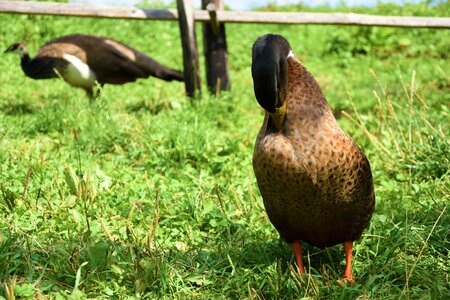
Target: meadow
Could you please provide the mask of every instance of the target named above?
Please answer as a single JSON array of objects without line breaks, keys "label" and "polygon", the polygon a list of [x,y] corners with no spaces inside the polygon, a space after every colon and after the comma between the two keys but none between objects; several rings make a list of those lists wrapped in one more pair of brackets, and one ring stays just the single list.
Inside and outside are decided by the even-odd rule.
[{"label": "meadow", "polygon": [[[82,90],[73,88],[60,80],[39,81],[24,77],[17,56],[3,54],[0,60],[0,255],[0,299],[140,299],[442,299],[450,297],[450,217],[448,205],[450,198],[450,76],[449,72],[450,34],[449,30],[307,25],[300,26],[226,24],[232,90],[216,97],[209,95],[205,86],[197,99],[185,98],[183,83],[168,83],[152,78],[120,86],[105,85],[100,98],[91,105]],[[251,164],[254,141],[263,119],[263,112],[255,100],[250,69],[252,44],[257,37],[268,32],[285,35],[295,53],[319,82],[341,126],[363,149],[372,166],[377,202],[372,222],[354,248],[354,285],[341,286],[334,281],[342,275],[345,262],[342,246],[321,249],[304,245],[306,275],[300,276],[296,271],[291,247],[282,241],[266,216]],[[182,69],[182,58],[178,25],[174,22],[154,22],[0,14],[0,48],[5,49],[15,41],[27,41],[32,56],[45,41],[68,33],[88,33],[111,37],[129,44],[172,68]],[[386,4],[369,9],[341,7],[337,10],[375,14],[449,16],[450,4],[444,3],[434,6],[425,4],[398,6]],[[270,6],[266,10],[313,10],[300,6],[278,7]],[[202,52],[201,24],[197,28],[198,44]],[[201,57],[202,79],[204,84],[204,63]],[[333,11],[325,6],[313,11]]]}]

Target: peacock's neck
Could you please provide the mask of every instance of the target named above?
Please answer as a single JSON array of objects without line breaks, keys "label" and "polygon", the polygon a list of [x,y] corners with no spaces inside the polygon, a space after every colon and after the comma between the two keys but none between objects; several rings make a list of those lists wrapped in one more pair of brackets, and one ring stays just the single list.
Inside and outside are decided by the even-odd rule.
[{"label": "peacock's neck", "polygon": [[25,52],[21,54],[21,67],[25,74],[30,77],[32,77],[34,76],[31,76],[30,63],[31,60],[28,52]]},{"label": "peacock's neck", "polygon": [[28,52],[24,52],[21,56],[21,65],[22,69],[27,76],[34,79],[46,79],[53,78],[57,77],[57,76],[54,70],[56,64],[54,59],[44,58],[31,59]]}]

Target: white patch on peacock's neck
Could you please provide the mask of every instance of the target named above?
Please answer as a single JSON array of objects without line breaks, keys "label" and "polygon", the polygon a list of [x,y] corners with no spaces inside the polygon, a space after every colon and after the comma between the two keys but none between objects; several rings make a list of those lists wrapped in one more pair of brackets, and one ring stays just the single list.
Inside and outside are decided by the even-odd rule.
[{"label": "white patch on peacock's neck", "polygon": [[63,77],[65,81],[74,86],[79,87],[91,88],[95,85],[96,77],[95,73],[90,69],[88,65],[83,62],[75,56],[68,54],[63,54],[63,59],[69,62],[67,69],[63,71]]}]

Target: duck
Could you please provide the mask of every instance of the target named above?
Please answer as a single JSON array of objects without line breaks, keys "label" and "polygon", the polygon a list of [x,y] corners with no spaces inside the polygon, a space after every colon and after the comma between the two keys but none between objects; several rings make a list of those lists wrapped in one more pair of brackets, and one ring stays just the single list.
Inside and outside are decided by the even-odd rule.
[{"label": "duck", "polygon": [[354,281],[352,274],[352,251],[354,241],[360,238],[364,229],[369,225],[375,207],[375,197],[372,172],[368,159],[354,141],[340,128],[326,99],[318,83],[302,63],[296,58],[287,39],[280,35],[266,34],[256,39],[252,48],[252,74],[255,98],[265,112],[264,120],[256,139],[252,163],[258,187],[269,219],[284,241],[292,245],[297,268],[300,273],[305,273],[302,254],[302,242],[316,247],[323,248],[343,244],[346,260],[346,264],[343,277],[345,283]]},{"label": "duck", "polygon": [[35,79],[61,78],[72,86],[84,89],[91,100],[98,96],[100,92],[94,92],[97,82],[101,87],[105,84],[114,84],[118,85],[135,81],[140,78],[147,78],[151,76],[167,81],[183,81],[184,77],[181,72],[170,68],[159,63],[155,60],[139,51],[123,43],[110,38],[92,35],[80,34],[70,34],[50,40],[40,48],[35,56],[31,58],[24,42],[18,42],[9,46],[3,53],[17,53],[21,59],[21,67],[26,76]]}]

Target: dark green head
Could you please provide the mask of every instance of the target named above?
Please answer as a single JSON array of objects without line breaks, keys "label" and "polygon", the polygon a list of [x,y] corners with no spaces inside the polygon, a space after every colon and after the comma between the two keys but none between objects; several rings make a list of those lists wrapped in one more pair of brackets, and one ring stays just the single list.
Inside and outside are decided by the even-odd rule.
[{"label": "dark green head", "polygon": [[280,127],[283,120],[286,106],[285,101],[287,85],[288,69],[287,58],[291,50],[289,42],[280,35],[268,34],[258,38],[253,45],[252,54],[252,74],[254,85],[254,90],[257,101],[271,116],[278,129]]},{"label": "dark green head", "polygon": [[267,112],[275,112],[275,109],[281,107],[284,103],[286,92],[288,66],[287,65],[287,58],[291,48],[288,41],[280,35],[267,34],[258,38],[253,45],[252,62],[252,75],[254,83],[254,90],[257,101]]}]

